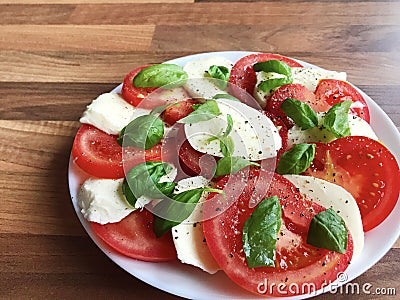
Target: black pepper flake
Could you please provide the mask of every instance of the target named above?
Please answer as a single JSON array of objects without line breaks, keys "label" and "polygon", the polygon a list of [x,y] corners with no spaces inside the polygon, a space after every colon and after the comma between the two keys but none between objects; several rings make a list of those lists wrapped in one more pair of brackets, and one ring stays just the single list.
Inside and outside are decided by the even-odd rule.
[{"label": "black pepper flake", "polygon": [[196,227],[197,225],[197,223],[195,223],[194,222],[193,227]]},{"label": "black pepper flake", "polygon": [[304,217],[304,214],[302,213],[300,213],[300,217]]},{"label": "black pepper flake", "polygon": [[323,268],[326,264],[326,262],[323,262],[322,264]]},{"label": "black pepper flake", "polygon": [[288,277],[286,277],[285,280],[285,282],[288,282]]},{"label": "black pepper flake", "polygon": [[222,210],[218,207],[214,210],[219,211],[220,211]]},{"label": "black pepper flake", "polygon": [[177,236],[173,238],[176,239],[174,240],[178,239],[178,236]]},{"label": "black pepper flake", "polygon": [[203,242],[206,243],[206,238],[205,239],[204,237]]},{"label": "black pepper flake", "polygon": [[230,258],[233,258],[233,254],[231,252],[229,255]]}]

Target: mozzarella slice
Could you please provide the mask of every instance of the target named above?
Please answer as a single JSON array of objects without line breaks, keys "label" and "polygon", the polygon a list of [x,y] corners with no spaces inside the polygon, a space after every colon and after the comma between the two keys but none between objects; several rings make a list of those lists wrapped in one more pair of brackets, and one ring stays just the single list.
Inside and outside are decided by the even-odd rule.
[{"label": "mozzarella slice", "polygon": [[138,108],[136,108],[125,101],[122,97],[115,93],[106,93],[101,95],[89,105],[88,105],[79,122],[92,125],[107,133],[116,135],[132,120],[142,115],[146,115],[150,113],[150,110]]},{"label": "mozzarella slice", "polygon": [[83,215],[88,221],[94,222],[102,224],[113,223],[120,221],[136,209],[129,206],[125,199],[125,197],[122,192],[122,187],[123,179],[119,179],[115,180],[111,179],[102,179],[88,178],[83,184],[77,196],[77,201]]},{"label": "mozzarella slice", "polygon": [[[297,125],[293,126],[288,132],[288,148],[292,147],[294,144],[314,142],[320,142],[327,143],[336,139],[336,137],[329,131],[322,126],[323,122],[323,117],[326,113],[317,113],[319,124],[319,126],[305,130],[303,130]],[[349,121],[350,131],[352,136],[364,136],[368,137],[372,139],[378,140],[378,138],[374,132],[371,126],[363,119],[353,115],[349,114]]]},{"label": "mozzarella slice", "polygon": [[223,66],[231,70],[233,63],[227,59],[223,57],[206,57],[208,58],[203,58],[193,61],[188,62],[184,67],[184,71],[188,74],[188,80],[186,84],[185,83],[185,88],[189,93],[192,97],[198,97],[208,99],[210,99],[217,94],[226,93],[224,90],[222,90],[218,84],[218,80],[208,77],[206,72],[212,65]]},{"label": "mozzarella slice", "polygon": [[[202,218],[202,205],[200,202],[204,201],[208,193],[203,193],[203,195],[195,209],[188,219],[187,219],[180,224],[172,228],[172,234],[178,258],[183,263],[192,265],[198,267],[211,274],[215,273],[220,269],[210,252],[205,239],[201,222],[197,222]],[[179,193],[193,189],[207,186],[209,182],[207,179],[201,176],[200,176],[180,180],[176,187],[176,192]]]},{"label": "mozzarella slice", "polygon": [[277,129],[274,125],[272,121],[261,112],[250,107],[243,103],[235,101],[223,99],[218,99],[218,104],[221,114],[213,119],[192,124],[185,124],[184,128],[188,141],[195,150],[215,156],[222,157],[219,140],[210,141],[210,138],[215,137],[226,129],[227,125],[227,114],[231,115],[233,122],[233,128],[230,134],[234,143],[234,149],[233,156],[239,156],[249,160],[258,160],[275,157],[277,152],[282,146],[282,142]]},{"label": "mozzarella slice", "polygon": [[[293,83],[301,84],[302,85],[312,92],[314,92],[320,80],[325,79],[334,79],[341,80],[345,81],[347,76],[345,72],[339,72],[322,69],[291,67],[292,73]],[[256,73],[257,77],[257,81],[254,92],[254,96],[259,104],[265,108],[266,102],[265,98],[270,96],[275,90],[264,92],[258,89],[259,82],[275,78],[281,78],[286,76],[280,74],[269,72],[261,72]]]},{"label": "mozzarella slice", "polygon": [[355,200],[352,195],[343,188],[337,185],[324,180],[308,176],[294,175],[284,175],[285,178],[292,182],[295,186],[299,188],[301,193],[305,195],[307,199],[317,203],[327,208],[331,208],[337,212],[344,220],[349,231],[352,236],[354,249],[353,252],[353,259],[357,257],[361,254],[364,244],[364,235],[361,216],[359,209]]},{"label": "mozzarella slice", "polygon": [[308,68],[303,68],[294,67],[292,70],[293,83],[303,84],[306,88],[312,92],[314,92],[320,80],[325,79],[335,79],[339,80],[346,81],[348,75],[344,72],[339,72],[322,69]]}]

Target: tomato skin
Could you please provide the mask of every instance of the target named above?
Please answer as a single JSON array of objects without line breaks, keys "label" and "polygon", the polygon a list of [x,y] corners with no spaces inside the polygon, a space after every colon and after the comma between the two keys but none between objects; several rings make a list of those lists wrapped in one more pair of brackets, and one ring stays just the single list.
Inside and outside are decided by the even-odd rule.
[{"label": "tomato skin", "polygon": [[83,124],[79,129],[75,137],[72,150],[73,161],[82,169],[91,175],[102,178],[110,178],[114,179],[119,178],[123,178],[124,176],[122,161],[122,148],[117,142],[117,136],[110,135],[91,125]]},{"label": "tomato skin", "polygon": [[247,94],[253,95],[254,89],[257,81],[256,77],[256,73],[253,69],[253,65],[258,62],[261,62],[271,60],[279,60],[286,63],[291,67],[302,67],[302,65],[295,61],[289,58],[278,54],[264,53],[257,53],[248,55],[238,60],[233,67],[230,74],[229,85],[230,92],[232,92],[235,97],[245,102],[249,95]]},{"label": "tomato skin", "polygon": [[[336,280],[338,273],[346,269],[351,259],[353,250],[353,244],[350,234],[346,255],[323,249],[318,249],[306,243],[307,233],[311,220],[315,214],[326,209],[315,203],[305,200],[301,194],[297,191],[295,186],[280,175],[274,174],[268,190],[263,180],[264,176],[259,170],[252,169],[246,181],[241,171],[233,175],[225,176],[216,184],[215,188],[226,189],[227,197],[237,197],[232,189],[231,182],[247,182],[244,190],[228,209],[218,216],[203,222],[204,233],[210,250],[219,265],[232,280],[245,289],[258,295],[273,296],[290,296],[309,292],[301,289],[302,285],[313,284],[317,290]],[[249,208],[249,201],[255,197],[251,195],[254,187],[259,184],[264,188],[264,193],[257,195],[260,200],[276,194],[280,200],[283,212],[283,220],[276,251],[275,268],[271,267],[248,268],[243,250],[242,233],[243,225],[256,207]],[[210,195],[204,206],[205,217],[211,214],[219,204],[212,201],[214,195]],[[259,286],[267,282],[268,286],[283,284],[286,288],[286,294],[278,292],[277,288],[260,292]],[[287,290],[290,285],[296,285],[301,288],[297,291]]]},{"label": "tomato skin", "polygon": [[116,179],[124,177],[124,167],[128,170],[134,166],[145,161],[156,161],[161,160],[161,146],[159,143],[150,149],[146,150],[130,147],[123,149],[117,142],[118,136],[108,134],[93,126],[84,123],[78,130],[73,144],[72,153],[73,161],[83,170],[91,175],[101,178],[105,178]]},{"label": "tomato skin", "polygon": [[192,106],[197,103],[199,102],[193,99],[186,99],[188,100],[181,101],[171,106],[167,107],[161,116],[164,121],[168,124],[172,126],[173,125],[179,120],[185,117],[195,110],[193,108]]},{"label": "tomato skin", "polygon": [[287,84],[289,85],[284,85],[278,88],[267,101],[266,110],[270,112],[282,120],[287,127],[290,128],[294,125],[293,121],[287,117],[285,113],[281,110],[281,106],[284,101],[288,98],[293,98],[297,100],[301,101],[309,105],[316,111],[325,111],[329,109],[329,105],[325,104],[321,107],[321,105],[316,103],[316,99],[314,94],[301,84]]},{"label": "tomato skin", "polygon": [[111,223],[102,225],[97,223],[91,222],[91,227],[98,237],[115,250],[131,258],[152,262],[161,262],[175,260],[176,258],[176,252],[171,233],[164,234],[161,238],[157,238],[152,230],[153,226],[153,214],[146,209],[141,210],[143,211],[137,210],[133,212],[118,223]]},{"label": "tomato skin", "polygon": [[351,107],[349,112],[354,115],[358,116],[364,120],[369,123],[370,121],[370,116],[368,107],[366,102],[362,95],[350,84],[344,81],[332,79],[325,79],[320,81],[315,91],[315,94],[318,101],[324,102],[331,106],[338,103],[342,102],[346,100],[350,100],[354,102],[358,102],[362,107]]},{"label": "tomato skin", "polygon": [[121,90],[123,99],[134,106],[138,106],[146,97],[157,89],[158,88],[140,88],[133,86],[133,81],[134,77],[142,70],[152,65],[143,65],[145,66],[141,66],[134,69],[126,75],[123,82],[122,91]]},{"label": "tomato skin", "polygon": [[376,227],[388,216],[395,206],[399,198],[400,186],[400,172],[398,164],[392,153],[383,145],[379,142],[366,137],[354,136],[348,136],[350,137],[340,138],[326,145],[321,144],[317,144],[316,151],[316,155],[312,164],[305,174],[323,179],[340,185],[352,194],[356,201],[360,210],[364,231],[368,231]]}]

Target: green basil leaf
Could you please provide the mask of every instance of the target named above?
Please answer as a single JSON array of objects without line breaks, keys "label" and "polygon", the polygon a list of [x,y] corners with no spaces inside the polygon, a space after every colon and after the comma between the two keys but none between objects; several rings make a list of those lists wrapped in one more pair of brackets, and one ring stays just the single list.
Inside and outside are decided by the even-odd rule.
[{"label": "green basil leaf", "polygon": [[275,267],[276,244],[281,225],[282,215],[281,206],[277,196],[273,196],[264,200],[258,204],[258,205],[251,215],[249,219],[244,223],[242,240],[243,242],[243,249],[246,256],[247,263],[249,268],[253,268],[265,266]]},{"label": "green basil leaf", "polygon": [[224,137],[227,137],[231,132],[233,128],[233,120],[231,115],[229,114],[227,114],[227,127],[224,133],[223,134]]},{"label": "green basil leaf", "polygon": [[[204,191],[210,192],[214,192],[223,193],[223,191],[215,189],[205,187],[190,190],[179,193],[172,196],[172,202],[170,199],[159,202],[153,209],[154,215],[153,230],[157,238],[161,237],[173,227],[181,223],[191,215],[202,195]],[[158,215],[166,216],[166,219],[159,217]],[[187,205],[182,205],[183,202]]]},{"label": "green basil leaf", "polygon": [[245,159],[241,157],[236,157],[226,156],[218,160],[214,177],[219,177],[228,174],[233,174],[248,166],[260,166],[258,163],[252,162]]},{"label": "green basil leaf", "polygon": [[334,134],[337,138],[349,136],[351,135],[348,117],[349,112],[352,101],[348,100],[336,104],[331,107],[324,117],[324,127]]},{"label": "green basil leaf", "polygon": [[288,174],[299,174],[305,171],[311,164],[314,158],[315,154],[315,148],[316,148],[315,144],[295,144],[292,149],[282,154],[282,156],[280,157],[277,169],[277,173],[281,175]]},{"label": "green basil leaf", "polygon": [[303,130],[304,130],[318,126],[318,120],[317,115],[313,109],[307,104],[295,99],[291,98],[287,98],[281,105],[281,109],[285,112],[285,114],[289,117]]},{"label": "green basil leaf", "polygon": [[206,121],[212,119],[217,116],[221,114],[217,102],[214,100],[209,100],[199,106],[196,107],[198,108],[184,118],[180,119],[177,123],[190,124],[197,123],[202,121]]},{"label": "green basil leaf", "polygon": [[117,141],[121,146],[124,139],[124,146],[128,146],[137,147],[143,149],[150,149],[155,145],[160,142],[164,134],[164,125],[163,121],[159,118],[153,115],[145,115],[137,118],[131,121],[121,132],[119,137]]},{"label": "green basil leaf", "polygon": [[348,234],[344,220],[332,209],[330,208],[326,210],[314,216],[314,217],[311,221],[308,233],[307,239],[307,243],[313,246],[330,250],[341,253],[342,254],[346,253],[347,246],[348,240]]},{"label": "green basil leaf", "polygon": [[117,142],[122,148],[123,144],[124,134],[126,129],[126,125],[121,131],[117,139]]},{"label": "green basil leaf", "polygon": [[228,137],[223,136],[218,138],[220,142],[220,149],[224,157],[228,157],[232,155],[234,150],[234,143],[232,138],[228,136]]},{"label": "green basil leaf", "polygon": [[146,162],[138,165],[129,170],[123,183],[123,192],[129,204],[134,207],[138,197],[145,196],[155,199],[160,199],[171,196],[176,185],[176,182],[159,182],[161,178],[167,174],[172,170],[172,166],[164,162]]},{"label": "green basil leaf", "polygon": [[291,68],[285,63],[281,61],[277,60],[268,60],[270,61],[260,62],[253,65],[253,70],[256,72],[262,71],[267,72],[272,72],[284,75],[287,77],[291,77],[292,73]]},{"label": "green basil leaf", "polygon": [[240,102],[241,102],[240,100],[233,96],[229,94],[217,94],[215,95],[211,98],[215,100],[220,99],[226,99],[235,101]]},{"label": "green basil leaf", "polygon": [[221,89],[225,90],[229,79],[230,73],[229,69],[227,67],[223,66],[211,65],[213,66],[210,66],[208,71],[207,73],[213,78],[218,79],[218,81],[217,81],[220,86]]},{"label": "green basil leaf", "polygon": [[175,103],[170,103],[160,106],[157,107],[153,109],[150,113],[151,115],[155,115],[160,114],[166,110],[168,108],[175,105],[179,106],[180,104],[177,102],[173,102]]},{"label": "green basil leaf", "polygon": [[185,84],[188,78],[187,74],[182,67],[174,64],[156,64],[143,69],[134,77],[133,81],[133,85],[138,88],[161,87],[171,88],[181,86]]},{"label": "green basil leaf", "polygon": [[293,79],[290,77],[285,77],[283,78],[276,78],[265,80],[260,82],[257,87],[262,91],[264,92],[273,93],[274,90],[279,87],[283,85],[289,84],[293,82]]}]

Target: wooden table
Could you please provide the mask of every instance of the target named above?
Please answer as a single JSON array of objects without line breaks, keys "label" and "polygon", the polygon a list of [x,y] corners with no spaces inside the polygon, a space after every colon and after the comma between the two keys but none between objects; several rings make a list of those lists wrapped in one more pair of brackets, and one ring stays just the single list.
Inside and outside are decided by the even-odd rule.
[{"label": "wooden table", "polygon": [[[192,53],[223,50],[247,50],[279,53],[298,58],[331,69],[348,71],[349,80],[367,92],[388,114],[396,125],[400,126],[400,1],[386,1],[372,2],[368,0],[349,3],[342,1],[280,1],[245,3],[181,0],[0,0],[0,216],[0,298],[119,298],[144,299],[160,297],[167,299],[176,298],[143,283],[117,267],[96,247],[81,226],[73,210],[68,192],[67,166],[73,138],[79,125],[78,120],[86,105],[99,94],[108,91],[121,82],[125,74],[134,67],[147,63],[156,63]],[[400,251],[398,242],[381,261],[355,281],[362,284],[369,282],[375,287],[395,287],[400,293],[399,266]],[[325,295],[320,298],[345,298],[345,295]]]}]

